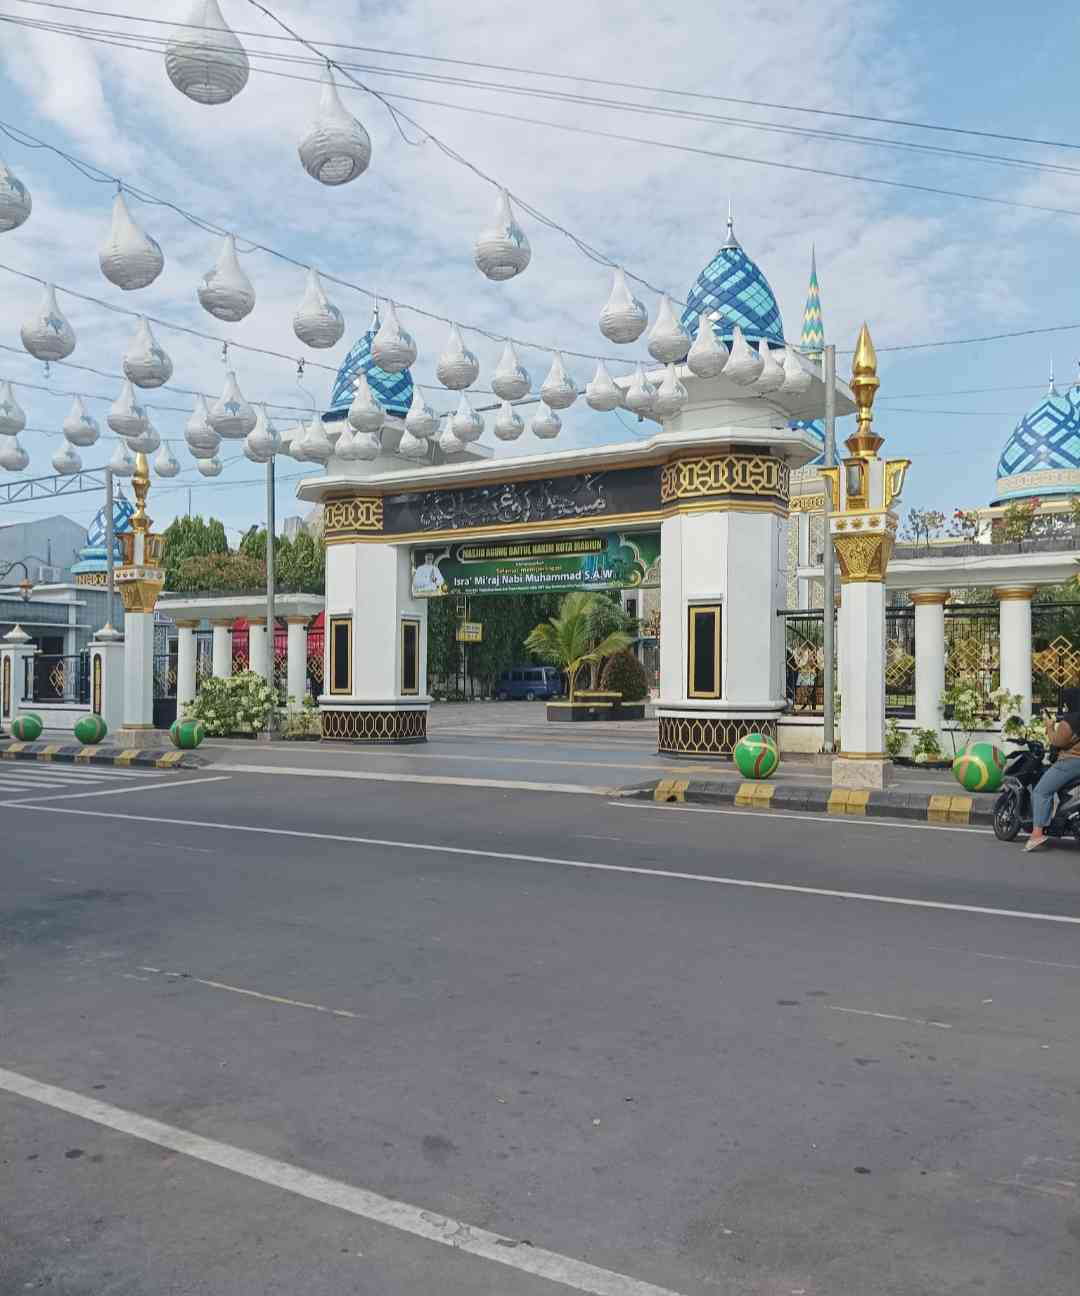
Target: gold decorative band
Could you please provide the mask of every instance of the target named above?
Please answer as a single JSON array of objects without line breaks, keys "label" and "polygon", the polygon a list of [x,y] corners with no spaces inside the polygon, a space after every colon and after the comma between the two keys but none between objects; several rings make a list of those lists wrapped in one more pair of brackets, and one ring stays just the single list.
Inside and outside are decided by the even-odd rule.
[{"label": "gold decorative band", "polygon": [[818,494],[796,496],[790,499],[789,507],[791,512],[820,512],[824,510],[826,497],[824,493]]},{"label": "gold decorative band", "polygon": [[777,726],[774,720],[728,719],[708,716],[694,717],[661,715],[658,720],[658,752],[677,755],[730,756],[739,740],[752,733],[759,733],[777,740]]},{"label": "gold decorative band", "polygon": [[322,738],[376,744],[422,742],[427,740],[427,709],[355,710],[341,710],[327,709],[321,711]]},{"label": "gold decorative band", "polygon": [[661,468],[660,485],[662,503],[705,496],[769,496],[787,503],[790,489],[790,471],[786,463],[773,455],[725,454],[678,460]]},{"label": "gold decorative band", "polygon": [[834,535],[833,540],[840,566],[842,584],[883,582],[892,548],[892,536],[887,533],[860,532],[852,534]]},{"label": "gold decorative band", "polygon": [[324,525],[325,537],[328,542],[350,538],[359,533],[383,532],[383,501],[381,497],[356,496],[351,498],[331,500],[326,503],[324,511]]},{"label": "gold decorative band", "polygon": [[73,579],[73,583],[81,586],[104,587],[107,585],[107,574],[104,570],[100,572],[85,572],[76,574]]},{"label": "gold decorative band", "polygon": [[998,601],[1031,601],[1035,591],[1033,587],[996,587],[991,591]]},{"label": "gold decorative band", "polygon": [[909,597],[912,604],[916,606],[933,605],[944,606],[950,599],[950,591],[917,591],[911,593]]}]

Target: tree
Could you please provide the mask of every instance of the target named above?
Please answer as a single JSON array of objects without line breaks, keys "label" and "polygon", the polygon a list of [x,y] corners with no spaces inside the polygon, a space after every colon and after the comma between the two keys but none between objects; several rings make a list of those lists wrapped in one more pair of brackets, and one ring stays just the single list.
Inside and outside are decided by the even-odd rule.
[{"label": "tree", "polygon": [[593,635],[590,618],[595,614],[598,595],[578,591],[565,597],[556,616],[535,627],[525,641],[526,647],[542,659],[565,670],[568,678],[569,698],[573,703],[576,679],[581,669],[628,647],[633,637],[622,630],[611,632],[598,642]]},{"label": "tree", "polygon": [[182,589],[177,583],[181,565],[185,559],[216,554],[229,554],[229,548],[223,523],[216,519],[205,520],[199,515],[177,517],[164,532],[163,564],[166,572],[165,583],[167,589]]},{"label": "tree", "polygon": [[[275,567],[275,588],[282,592],[297,592],[319,594],[325,593],[325,542],[304,529],[299,532],[294,541],[283,535],[276,536],[274,545]],[[239,545],[239,553],[266,564],[266,529],[252,526],[243,536]]]},{"label": "tree", "polygon": [[264,590],[266,582],[266,563],[242,553],[226,553],[197,556],[184,559],[180,564],[173,589],[188,593],[248,593]]},{"label": "tree", "polygon": [[623,701],[636,702],[645,699],[649,692],[648,678],[644,668],[631,650],[625,649],[609,657],[604,665],[601,677],[601,686],[603,690],[621,693]]}]

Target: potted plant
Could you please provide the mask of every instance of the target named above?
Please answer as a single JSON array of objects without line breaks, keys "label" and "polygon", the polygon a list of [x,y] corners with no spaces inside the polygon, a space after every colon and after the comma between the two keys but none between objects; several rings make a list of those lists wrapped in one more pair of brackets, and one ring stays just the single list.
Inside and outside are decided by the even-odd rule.
[{"label": "potted plant", "polygon": [[[581,670],[599,662],[630,646],[633,637],[624,630],[613,630],[597,641],[595,636],[596,604],[601,596],[584,592],[574,592],[565,597],[557,615],[535,627],[525,640],[525,647],[542,660],[561,668],[567,676],[569,701],[564,704],[548,702],[548,719],[574,718],[587,719],[596,717],[588,713],[591,707],[578,705],[575,686]],[[564,715],[560,713],[560,708],[569,708]],[[576,716],[575,708],[584,713]]]}]

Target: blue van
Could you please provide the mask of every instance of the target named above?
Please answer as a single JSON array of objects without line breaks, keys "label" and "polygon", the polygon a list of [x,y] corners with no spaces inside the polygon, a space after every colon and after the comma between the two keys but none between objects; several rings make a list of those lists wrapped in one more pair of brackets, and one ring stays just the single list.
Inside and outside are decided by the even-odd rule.
[{"label": "blue van", "polygon": [[548,699],[560,696],[562,692],[562,674],[556,667],[527,665],[519,666],[503,672],[498,681],[495,692],[497,700],[527,700]]}]

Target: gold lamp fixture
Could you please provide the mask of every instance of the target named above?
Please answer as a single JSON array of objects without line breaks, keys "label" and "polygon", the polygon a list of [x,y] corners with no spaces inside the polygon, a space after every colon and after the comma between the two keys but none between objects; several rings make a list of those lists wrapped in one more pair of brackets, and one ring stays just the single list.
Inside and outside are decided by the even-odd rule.
[{"label": "gold lamp fixture", "polygon": [[164,538],[149,531],[153,521],[146,512],[146,502],[150,486],[150,474],[147,456],[140,452],[136,457],[136,466],[132,481],[137,506],[131,521],[131,530],[121,537],[123,545],[123,563],[116,571],[115,578],[126,612],[152,613],[164,582],[164,572],[160,566],[163,555]]}]

